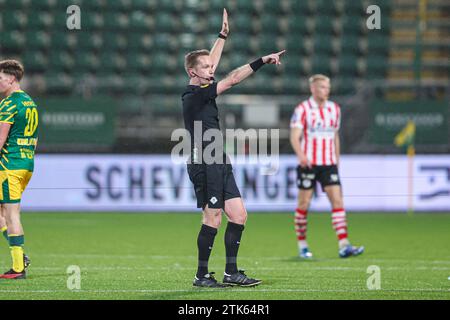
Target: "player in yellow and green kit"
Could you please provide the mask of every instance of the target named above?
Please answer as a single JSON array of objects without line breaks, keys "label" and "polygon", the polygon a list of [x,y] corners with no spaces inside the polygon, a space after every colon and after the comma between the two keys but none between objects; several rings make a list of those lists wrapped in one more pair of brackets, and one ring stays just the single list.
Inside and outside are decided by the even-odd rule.
[{"label": "player in yellow and green kit", "polygon": [[6,279],[26,279],[26,271],[29,261],[23,250],[24,242],[24,234],[20,218],[20,205],[21,197],[32,175],[34,168],[34,154],[37,143],[38,115],[37,107],[29,95],[20,89],[20,82],[24,74],[24,69],[20,62],[13,60],[0,61],[0,95],[4,98],[0,104],[0,201],[1,209],[0,228],[9,243],[12,259],[12,268],[0,277]]}]

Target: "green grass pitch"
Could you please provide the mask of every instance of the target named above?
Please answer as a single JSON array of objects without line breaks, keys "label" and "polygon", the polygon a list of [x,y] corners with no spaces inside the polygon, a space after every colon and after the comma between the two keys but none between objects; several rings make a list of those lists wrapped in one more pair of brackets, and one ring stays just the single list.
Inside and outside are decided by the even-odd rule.
[{"label": "green grass pitch", "polygon": [[[248,275],[262,279],[264,284],[253,288],[204,289],[191,287],[196,267],[196,239],[200,224],[200,214],[65,213],[25,213],[22,218],[25,229],[26,249],[32,261],[26,280],[0,280],[0,300],[11,299],[184,299],[192,300],[213,299],[274,299],[450,299],[450,214],[417,214],[410,216],[403,214],[348,214],[350,240],[356,245],[363,244],[367,250],[362,256],[345,259],[338,258],[337,245],[329,213],[310,213],[308,229],[310,247],[315,257],[311,262],[298,259],[292,214],[250,214],[241,244],[238,266],[247,271]],[[226,221],[225,216],[216,240],[210,262],[210,271],[214,271],[221,281],[225,263],[223,237]],[[72,265],[79,266],[81,271],[81,290],[69,290],[67,268]],[[367,268],[373,265],[380,267],[381,290],[367,289],[367,281],[371,274],[367,273]],[[6,271],[10,266],[10,257],[6,241],[2,238],[0,242],[0,267]]]}]

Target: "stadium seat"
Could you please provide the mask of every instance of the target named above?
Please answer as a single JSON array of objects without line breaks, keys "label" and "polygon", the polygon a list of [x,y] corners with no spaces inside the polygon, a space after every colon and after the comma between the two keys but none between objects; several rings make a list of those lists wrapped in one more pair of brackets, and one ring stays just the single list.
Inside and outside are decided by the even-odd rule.
[{"label": "stadium seat", "polygon": [[39,50],[43,51],[48,49],[51,43],[51,39],[49,34],[47,32],[41,31],[35,32],[37,31],[29,31],[25,33],[26,37],[26,43],[28,48],[32,50]]},{"label": "stadium seat", "polygon": [[238,52],[242,54],[243,55],[247,55],[252,52],[252,49],[250,45],[250,36],[245,34],[236,34],[232,36],[227,44],[227,48],[228,48],[234,52],[232,53]]},{"label": "stadium seat", "polygon": [[26,67],[26,70],[30,72],[42,72],[46,70],[48,63],[48,59],[46,55],[39,51],[26,51],[23,57],[23,62]]},{"label": "stadium seat", "polygon": [[333,37],[332,37],[328,35],[316,35],[314,38],[314,54],[326,54],[330,55],[334,52],[333,43]]},{"label": "stadium seat", "polygon": [[300,0],[302,1],[289,1],[290,5],[289,10],[290,13],[296,15],[304,15],[304,16],[312,14],[314,9],[311,5],[311,1]]},{"label": "stadium seat", "polygon": [[130,21],[130,27],[129,31],[132,32],[149,32],[153,26],[153,20],[151,15],[142,11],[132,11],[130,15],[129,13]]},{"label": "stadium seat", "polygon": [[273,14],[280,16],[284,15],[287,11],[288,8],[285,6],[286,2],[284,1],[263,0],[263,6],[264,14],[272,13]]},{"label": "stadium seat", "polygon": [[360,34],[365,26],[362,19],[358,17],[355,17],[348,15],[347,16],[341,19],[341,26],[340,30],[341,34],[345,36],[348,35],[352,34],[356,35]]},{"label": "stadium seat", "polygon": [[234,16],[229,18],[230,24],[230,25],[234,25],[234,28],[240,32],[238,33],[246,33],[250,34],[254,31],[253,28],[253,23],[252,25],[253,20],[252,17],[246,14],[239,13]]},{"label": "stadium seat", "polygon": [[176,52],[178,48],[178,42],[175,37],[170,34],[166,33],[159,33],[154,36],[153,41],[152,49],[156,51]]},{"label": "stadium seat", "polygon": [[381,34],[375,31],[376,32],[369,32],[367,36],[367,54],[371,54],[376,53],[386,54],[389,49],[389,38],[387,35]]},{"label": "stadium seat", "polygon": [[47,12],[43,11],[38,11],[40,12],[36,12],[28,19],[28,23],[27,27],[28,29],[37,30],[49,29],[53,27],[54,22],[54,18],[53,15]]},{"label": "stadium seat", "polygon": [[315,13],[320,15],[323,16],[331,17],[335,17],[341,14],[342,10],[342,5],[341,7],[342,2],[337,1],[319,0],[315,0],[313,3],[313,9]]},{"label": "stadium seat", "polygon": [[162,12],[155,14],[155,28],[161,32],[175,32],[173,33],[180,31],[180,23],[179,19],[175,16],[171,14],[165,12]]},{"label": "stadium seat", "polygon": [[329,16],[325,16],[325,15],[320,14],[315,16],[315,26],[314,30],[316,34],[321,34],[319,35],[327,34],[329,35],[337,33],[335,30],[334,24],[334,20]]},{"label": "stadium seat", "polygon": [[332,81],[331,90],[332,94],[347,95],[351,94],[355,94],[356,90],[355,84],[356,82],[353,77],[347,77],[343,77],[333,78]]},{"label": "stadium seat", "polygon": [[127,69],[129,72],[140,73],[145,73],[150,71],[152,66],[151,61],[151,59],[150,55],[142,53],[133,52],[129,52],[126,56],[127,62]]},{"label": "stadium seat", "polygon": [[96,12],[87,12],[89,13],[84,13],[82,17],[82,21],[83,29],[91,31],[92,30],[98,30],[103,28],[105,24],[105,16]]},{"label": "stadium seat", "polygon": [[288,29],[290,34],[294,34],[299,35],[308,34],[310,33],[310,29],[307,24],[307,21],[306,16],[302,16],[290,15],[288,18]]},{"label": "stadium seat", "polygon": [[305,42],[305,38],[300,34],[290,34],[285,37],[286,41],[285,46],[286,50],[291,54],[292,53],[296,55],[302,55],[307,53],[306,43]]},{"label": "stadium seat", "polygon": [[156,9],[157,5],[157,0],[132,0],[132,5],[131,5],[133,10],[141,10],[145,12],[151,12]]},{"label": "stadium seat", "polygon": [[243,13],[247,14],[250,18],[258,13],[258,10],[255,4],[257,3],[253,1],[243,0],[234,0],[236,1],[235,6],[233,11],[236,12]]},{"label": "stadium seat", "polygon": [[122,34],[118,34],[113,32],[107,32],[102,35],[103,42],[103,46],[104,50],[109,51],[126,51],[128,47],[130,37],[128,37]]},{"label": "stadium seat", "polygon": [[18,10],[16,10],[8,12],[8,14],[2,14],[2,21],[4,29],[9,31],[12,30],[22,30],[27,26],[28,22],[28,16],[24,13]]},{"label": "stadium seat", "polygon": [[260,28],[259,32],[263,35],[270,33],[274,34],[275,33],[276,34],[281,32],[280,27],[278,21],[278,16],[267,13],[262,16],[260,20]]},{"label": "stadium seat", "polygon": [[57,94],[59,95],[68,94],[73,90],[74,86],[74,82],[71,76],[63,73],[61,74],[46,74],[45,76],[46,92],[50,94]]},{"label": "stadium seat", "polygon": [[62,51],[53,50],[50,55],[49,64],[48,66],[51,72],[56,73],[60,73],[65,72],[69,73],[73,70],[75,65],[75,61],[73,57],[68,52]]},{"label": "stadium seat", "polygon": [[130,20],[127,14],[123,13],[118,13],[114,12],[114,13],[109,12],[104,15],[105,29],[108,31],[124,31],[124,32],[128,30],[130,24]]},{"label": "stadium seat", "polygon": [[76,33],[77,39],[77,47],[82,48],[80,49],[90,51],[97,50],[98,50],[103,47],[104,43],[103,39],[101,35],[97,33],[92,33],[82,32],[80,33]]},{"label": "stadium seat", "polygon": [[[150,53],[153,48],[153,42],[152,37],[149,35],[143,35],[139,33],[132,33],[127,36],[127,48],[133,50],[144,51],[142,52]],[[114,33],[109,33],[108,37],[114,38]],[[105,44],[109,41],[105,40]]]},{"label": "stadium seat", "polygon": [[117,53],[107,52],[103,52],[100,56],[100,67],[102,71],[107,72],[119,72],[123,71],[126,67],[126,61],[122,56]]},{"label": "stadium seat", "polygon": [[351,54],[349,55],[357,54],[361,53],[361,49],[359,39],[360,38],[356,35],[351,34],[349,35],[343,35],[340,39],[340,54],[342,55]]},{"label": "stadium seat", "polygon": [[332,71],[331,66],[331,61],[330,56],[317,54],[314,54],[312,58],[311,65],[311,74],[315,74],[318,73],[323,74],[329,76],[331,76]]},{"label": "stadium seat", "polygon": [[383,55],[369,54],[365,62],[366,67],[365,68],[366,73],[365,76],[367,78],[381,78],[386,75],[387,64],[386,57]]},{"label": "stadium seat", "polygon": [[84,72],[92,72],[97,70],[100,66],[100,61],[98,57],[94,54],[93,53],[83,52],[84,53],[75,55],[75,67],[77,71]]},{"label": "stadium seat", "polygon": [[346,54],[348,55],[342,55],[340,56],[338,61],[339,67],[339,75],[344,76],[354,76],[358,74],[358,57],[355,55]]},{"label": "stadium seat", "polygon": [[26,41],[26,39],[23,33],[17,30],[14,30],[10,32],[2,32],[0,39],[0,45],[2,49],[2,53],[15,53],[20,52],[24,49]]}]

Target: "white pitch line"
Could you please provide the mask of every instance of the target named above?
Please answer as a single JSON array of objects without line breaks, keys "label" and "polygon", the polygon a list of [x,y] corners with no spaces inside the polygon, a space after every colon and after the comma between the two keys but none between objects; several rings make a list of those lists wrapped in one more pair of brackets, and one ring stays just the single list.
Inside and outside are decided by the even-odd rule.
[{"label": "white pitch line", "polygon": [[[197,259],[197,256],[191,255],[178,256],[176,255],[122,255],[86,254],[38,254],[38,256],[54,257],[59,258],[67,258],[71,257],[76,258],[96,258],[105,259],[109,258],[114,259],[161,259]],[[358,262],[404,262],[409,263],[414,262],[421,263],[444,264],[450,264],[450,260],[436,260],[402,259],[366,259],[363,257],[358,257]],[[292,259],[297,257],[293,256],[271,256],[251,257],[247,257],[243,256],[238,258],[240,259],[257,261],[260,260],[277,260],[284,261],[287,259]],[[324,262],[334,260],[333,258],[322,258],[324,259],[312,260],[312,262]]]},{"label": "white pitch line", "polygon": [[208,289],[196,288],[194,289],[161,289],[123,290],[47,290],[0,290],[0,293],[172,293],[179,292],[177,293],[210,292],[217,292],[226,293],[231,291],[234,293],[240,292],[244,293],[253,292],[273,292],[282,293],[293,292],[306,293],[310,292],[331,293],[355,293],[396,292],[441,292],[450,293],[450,289],[428,289],[430,288],[422,289],[406,289],[366,290],[343,290],[321,289],[256,289],[242,288]]},{"label": "white pitch line", "polygon": [[[165,267],[124,267],[120,266],[112,267],[98,267],[80,266],[81,271],[113,271],[122,270],[126,271],[141,270],[155,270],[174,271],[193,270],[197,267],[193,265],[190,267],[164,266]],[[252,270],[269,271],[312,271],[316,270],[335,271],[358,271],[367,272],[365,267],[309,267],[300,266],[302,267],[283,268],[261,267],[256,267],[252,266]],[[394,271],[422,270],[443,271],[450,270],[450,267],[382,267],[381,270]],[[51,271],[58,271],[65,272],[65,267],[30,267],[34,270]],[[210,269],[221,269],[223,266],[218,267],[210,266]]]}]

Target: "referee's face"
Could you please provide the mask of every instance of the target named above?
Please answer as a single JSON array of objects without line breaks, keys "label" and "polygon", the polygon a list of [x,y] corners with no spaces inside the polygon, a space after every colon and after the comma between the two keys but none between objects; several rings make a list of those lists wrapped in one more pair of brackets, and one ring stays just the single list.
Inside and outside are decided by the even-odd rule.
[{"label": "referee's face", "polygon": [[213,81],[214,73],[213,68],[213,64],[211,59],[209,55],[204,55],[197,58],[197,63],[194,69],[194,71],[198,78],[201,85],[209,84]]}]

